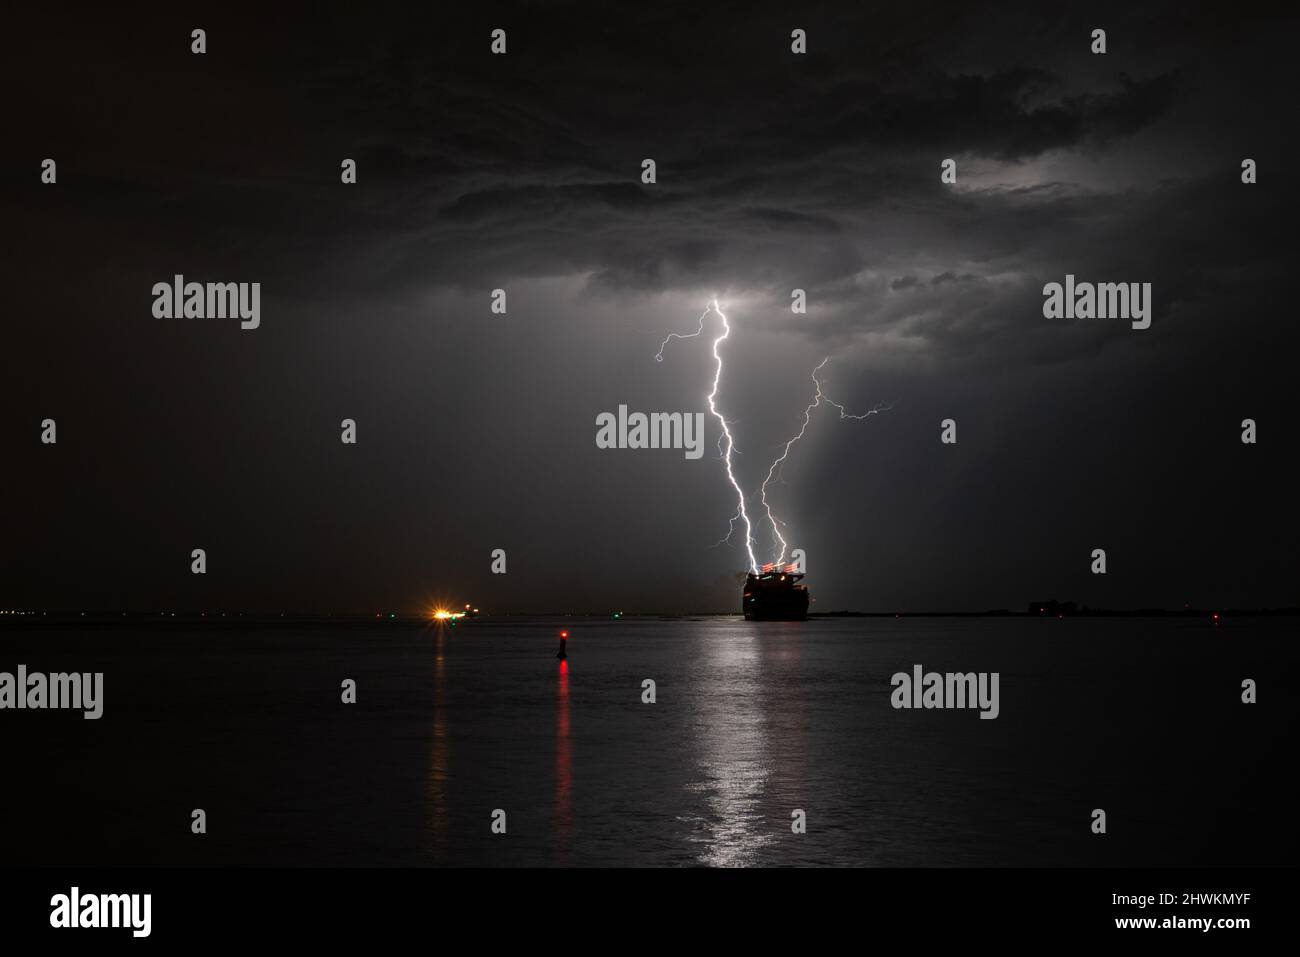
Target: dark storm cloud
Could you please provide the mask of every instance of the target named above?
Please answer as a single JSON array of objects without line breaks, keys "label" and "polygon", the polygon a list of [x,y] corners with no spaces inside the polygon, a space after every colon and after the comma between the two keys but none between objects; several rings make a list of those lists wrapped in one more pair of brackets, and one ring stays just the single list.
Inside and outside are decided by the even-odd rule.
[{"label": "dark storm cloud", "polygon": [[[717,46],[731,25],[707,19],[679,32],[681,49],[661,57],[628,46],[628,33],[594,36],[566,20],[563,45],[585,50],[580,63],[539,56],[519,29],[511,34],[527,70],[508,74],[493,65],[418,56],[399,39],[330,64],[309,94],[366,131],[362,168],[392,180],[373,188],[385,198],[365,212],[385,251],[378,273],[369,259],[341,263],[355,289],[469,288],[514,277],[586,274],[593,290],[651,293],[676,290],[747,289],[778,299],[796,285],[815,290],[814,301],[839,313],[808,324],[805,331],[835,333],[873,313],[872,325],[898,323],[900,334],[968,351],[982,334],[959,296],[929,302],[923,315],[890,308],[876,298],[864,270],[909,266],[897,247],[923,248],[939,267],[1001,266],[1043,231],[1056,230],[1080,202],[1071,184],[1031,184],[1012,198],[996,191],[944,196],[936,181],[938,160],[947,155],[1004,162],[1014,179],[1016,165],[1051,151],[1103,152],[1162,118],[1179,87],[1170,71],[1136,79],[1121,71],[1104,78],[1101,90],[1076,90],[1076,79],[1016,62],[1013,45],[1001,44],[1011,58],[981,74],[924,69],[901,71],[899,65],[927,61],[925,29],[903,21],[899,31],[916,45],[873,62],[847,57],[832,70],[815,61],[803,76],[740,44]],[[659,184],[643,186],[637,178],[645,155],[659,163]],[[669,29],[673,15],[647,13],[646,29]],[[878,225],[908,218],[902,236]],[[940,334],[955,324],[968,331],[961,341]],[[953,227],[969,230],[967,243],[952,242]],[[1024,305],[1024,289],[1002,305]],[[741,43],[753,44],[756,30],[741,32]],[[359,211],[333,206],[341,218]]]},{"label": "dark storm cloud", "polygon": [[[906,8],[851,14],[832,8],[807,10],[816,56],[791,65],[784,7],[747,7],[743,28],[724,12],[682,19],[683,7],[657,6],[615,24],[560,7],[553,17],[514,11],[511,56],[500,62],[434,39],[482,27],[471,18],[399,18],[390,32],[324,14],[297,43],[270,55],[269,37],[240,50],[269,79],[266,110],[249,115],[254,137],[266,137],[256,173],[232,168],[230,149],[215,146],[222,126],[194,130],[170,164],[126,167],[116,182],[99,181],[85,214],[109,222],[130,214],[163,222],[180,210],[166,192],[142,192],[132,181],[206,176],[208,189],[190,190],[182,214],[206,228],[190,240],[216,254],[243,248],[269,268],[310,278],[295,294],[386,295],[505,282],[506,276],[590,275],[594,288],[648,292],[714,286],[777,292],[792,286],[817,287],[815,299],[830,303],[853,289],[852,277],[887,258],[881,250],[898,242],[872,228],[876,221],[914,212],[933,217],[930,235],[918,221],[907,226],[906,243],[932,248],[957,219],[979,220],[979,246],[1013,243],[1035,211],[991,197],[944,198],[937,185],[937,161],[944,156],[989,157],[1013,164],[1054,149],[1105,149],[1163,116],[1177,87],[1170,72],[1132,79],[1122,70],[1105,77],[1102,90],[1074,89],[1075,79],[1017,60],[1018,41],[1001,38],[986,73],[934,68],[962,17],[933,33],[934,20],[910,16]],[[329,169],[306,170],[302,160],[345,151],[359,160],[365,189],[336,200]],[[645,155],[659,162],[659,184],[645,187],[637,178]],[[639,43],[638,31],[674,37],[667,49]],[[841,38],[857,35],[869,45],[856,56]],[[978,250],[953,248],[945,254],[973,260]],[[1055,222],[1061,205],[1048,202],[1042,218]],[[288,128],[301,140],[278,150]],[[308,244],[292,239],[304,229],[317,239]],[[884,27],[892,43],[877,46]],[[248,96],[260,85],[246,77]]]},{"label": "dark storm cloud", "polygon": [[[433,212],[434,233],[492,219],[499,243],[510,246],[524,273],[546,270],[553,236],[538,244],[532,227],[563,216],[578,247],[587,244],[596,216],[604,227],[586,265],[593,271],[616,265],[599,261],[612,230],[635,236],[649,257],[684,234],[710,231],[736,246],[753,265],[740,281],[752,279],[769,267],[772,255],[757,248],[751,233],[756,221],[767,230],[837,235],[877,207],[922,201],[932,194],[932,171],[946,148],[960,143],[960,153],[1019,159],[1054,148],[1085,144],[1093,148],[1137,129],[1159,114],[1168,95],[1168,78],[1128,84],[1119,93],[1071,98],[1049,107],[1026,108],[1021,99],[1050,78],[1038,71],[1017,71],[990,77],[939,77],[925,91],[900,93],[832,87],[807,102],[791,103],[792,93],[765,108],[792,118],[778,129],[743,110],[732,116],[685,119],[681,136],[667,142],[630,130],[617,140],[600,137],[582,145],[586,162],[611,178],[519,183],[519,179],[554,177],[554,171],[533,173],[530,162],[511,162],[529,152],[531,127],[520,128],[517,144],[499,144],[501,166],[474,175],[468,187]],[[653,154],[659,164],[660,183],[650,188],[637,182],[640,156]],[[836,115],[821,103],[868,102],[848,115]],[[647,271],[671,281],[670,267]],[[852,164],[857,170],[835,175],[842,164]],[[745,147],[719,148],[716,143],[745,143]]]},{"label": "dark storm cloud", "polygon": [[806,214],[786,209],[768,208],[747,208],[740,211],[740,215],[756,224],[776,230],[784,230],[795,233],[803,232],[814,233],[841,233],[843,225],[829,216]]},{"label": "dark storm cloud", "polygon": [[683,201],[684,197],[669,194],[659,195],[630,183],[603,183],[562,185],[556,186],[536,185],[477,191],[461,195],[438,211],[439,216],[451,221],[479,222],[491,218],[528,222],[541,218],[548,221],[557,214],[590,208],[603,208],[615,211],[643,214],[652,213],[656,207]]},{"label": "dark storm cloud", "polygon": [[820,110],[799,111],[792,143],[806,143],[819,148],[838,148],[855,143],[886,149],[937,150],[959,143],[963,153],[1013,160],[1035,156],[1047,150],[1080,146],[1100,147],[1121,136],[1130,135],[1162,115],[1173,98],[1175,83],[1170,75],[1135,81],[1120,75],[1120,88],[1114,93],[1071,95],[1035,104],[1031,101],[1060,86],[1060,78],[1044,70],[1018,68],[989,75],[933,75],[919,89],[893,88],[862,82],[840,85],[827,91],[833,102],[856,104],[847,113],[832,115]]},{"label": "dark storm cloud", "polygon": [[[346,22],[314,24],[311,39],[259,64],[286,87],[271,90],[265,118],[251,115],[254,131],[274,144],[285,132],[270,125],[283,116],[305,139],[287,155],[318,156],[327,132],[346,130],[348,148],[361,161],[370,194],[344,203],[320,203],[325,173],[290,172],[279,149],[262,150],[260,164],[285,171],[271,191],[264,175],[235,174],[227,160],[208,160],[212,182],[245,189],[271,251],[294,252],[274,235],[305,220],[321,237],[362,220],[400,244],[421,281],[474,275],[481,257],[479,237],[464,232],[491,223],[495,248],[507,253],[524,276],[571,269],[609,275],[627,271],[620,263],[601,261],[612,232],[634,237],[651,257],[660,245],[679,247],[684,233],[708,232],[737,247],[737,282],[755,281],[768,271],[774,255],[746,237],[756,219],[768,230],[836,234],[882,206],[922,201],[931,192],[937,158],[953,153],[1015,160],[1074,146],[1100,147],[1135,132],[1162,114],[1175,86],[1168,75],[1132,80],[1120,73],[1105,92],[1069,92],[1061,76],[1011,62],[986,73],[896,72],[899,62],[925,61],[926,32],[895,11],[885,15],[918,47],[874,62],[847,55],[833,67],[818,61],[804,76],[789,67],[782,32],[768,37],[757,24],[785,19],[781,7],[752,10],[749,28],[738,35],[726,16],[681,22],[678,7],[644,15],[643,30],[673,33],[679,50],[635,46],[635,27],[624,22],[608,36],[584,19],[539,23],[536,38],[527,33],[535,14],[515,29],[510,65],[430,48],[429,38],[470,24],[423,22],[393,34],[349,31]],[[220,125],[187,136],[200,156],[134,173],[156,183],[159,174],[194,176],[204,144],[222,135]],[[244,204],[215,203],[191,212],[213,226],[213,244],[223,243],[223,219],[247,225]],[[649,154],[660,163],[660,185],[644,188],[638,181],[640,159]],[[875,37],[881,23],[859,15],[839,28]],[[675,282],[671,251],[665,263],[635,273]],[[313,110],[292,116],[277,105],[301,94]],[[105,216],[117,216],[123,196],[105,183]],[[590,247],[578,257],[553,255],[555,246]],[[555,57],[555,49],[582,49],[581,58]]]}]

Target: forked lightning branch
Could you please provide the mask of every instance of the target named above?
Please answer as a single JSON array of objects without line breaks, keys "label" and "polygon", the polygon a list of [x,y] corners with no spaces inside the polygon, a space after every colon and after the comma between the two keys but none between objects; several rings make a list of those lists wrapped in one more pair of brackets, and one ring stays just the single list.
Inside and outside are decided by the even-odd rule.
[{"label": "forked lightning branch", "polygon": [[[718,406],[724,364],[721,347],[731,334],[731,324],[715,298],[699,317],[696,331],[688,333],[671,333],[664,338],[655,357],[657,362],[662,362],[666,348],[675,339],[691,339],[703,335],[707,321],[712,314],[717,317],[722,331],[713,339],[714,378],[705,400],[720,429],[718,445],[726,477],[736,499],[736,510],[729,520],[728,533],[718,544],[731,541],[739,524],[744,530],[744,545],[751,575],[773,571],[777,574],[802,574],[802,567],[782,571],[790,544],[781,530],[787,525],[773,511],[769,491],[774,484],[781,481],[781,474],[793,448],[807,433],[814,411],[824,404],[836,409],[840,419],[862,420],[888,410],[891,406],[880,404],[860,414],[849,413],[846,408],[826,395],[819,374],[830,360],[825,358],[811,371],[814,395],[805,407],[798,431],[786,441],[768,469],[759,491],[762,517],[770,528],[775,559],[761,565],[755,552],[757,541],[744,490],[737,476],[734,459],[738,451],[731,425]],[[695,440],[702,443],[702,422],[695,430]],[[601,444],[601,436],[598,432],[597,443],[601,448],[614,446]]]}]

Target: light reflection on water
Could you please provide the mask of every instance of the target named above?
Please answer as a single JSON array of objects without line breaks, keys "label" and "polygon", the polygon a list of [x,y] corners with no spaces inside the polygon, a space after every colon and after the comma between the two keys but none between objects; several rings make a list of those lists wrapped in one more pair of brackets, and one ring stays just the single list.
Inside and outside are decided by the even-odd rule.
[{"label": "light reflection on water", "polygon": [[[68,762],[58,725],[0,723],[0,751],[32,770],[21,789],[0,789],[0,818],[33,822],[5,845],[9,859],[36,864],[289,866],[296,865],[622,866],[741,865],[1218,866],[1247,863],[1288,867],[1296,858],[1287,775],[1299,717],[1280,707],[1271,722],[1252,722],[1237,693],[1220,693],[1223,673],[1291,673],[1300,659],[1293,617],[1245,618],[1231,623],[1233,642],[1223,641],[1223,626],[1186,618],[1078,619],[990,618],[821,619],[792,625],[732,619],[489,619],[430,631],[395,623],[195,632],[187,627],[138,633],[127,643],[70,630],[11,638],[11,655],[63,670],[92,667],[119,676],[118,732]],[[982,721],[974,711],[895,710],[890,704],[891,674],[917,663],[931,669],[1000,672],[1003,704],[997,720]],[[185,829],[158,829],[159,799],[182,786],[205,794],[229,816],[221,837],[196,850]],[[1077,820],[1077,807],[1092,808],[1099,788],[1146,810],[1122,840],[1099,842]],[[1162,737],[1158,748],[1098,746],[1166,728],[1173,713],[1189,732]],[[567,669],[554,659],[556,633],[574,630]],[[92,826],[65,838],[59,822],[89,813]],[[498,807],[509,811],[509,834],[492,834],[489,815]],[[357,679],[358,703],[339,705],[341,678]],[[791,834],[791,811],[807,810],[807,834]],[[657,703],[641,702],[644,679],[656,680]],[[1204,754],[1215,754],[1215,774],[1205,773]]]},{"label": "light reflection on water", "polygon": [[448,716],[445,701],[445,680],[446,666],[445,659],[446,627],[439,625],[432,628],[433,642],[433,676],[432,691],[433,701],[432,742],[428,780],[428,825],[433,837],[433,847],[439,851],[446,845],[448,814],[449,742]]},{"label": "light reflection on water", "polygon": [[[380,820],[379,838],[419,863],[512,866],[704,865],[708,866],[996,864],[1051,861],[1042,848],[1060,845],[1055,807],[1085,789],[1095,769],[1061,742],[1086,741],[1098,717],[1076,690],[1120,684],[1097,642],[1129,649],[1135,634],[1155,627],[1146,622],[1078,622],[1070,642],[1045,642],[1043,622],[1013,620],[820,620],[804,623],[754,623],[736,619],[574,621],[569,662],[553,659],[557,621],[483,622],[439,634],[411,654],[425,678],[421,688],[399,685],[408,672],[382,656],[376,659],[394,699],[406,694],[406,711],[377,708],[373,715],[392,747],[372,760],[380,776],[397,780],[403,767],[401,721],[420,720],[428,742],[422,803],[433,841],[408,842],[400,815]],[[996,722],[980,721],[974,712],[900,712],[889,705],[890,674],[918,662],[968,670],[999,670],[1016,696]],[[491,838],[486,814],[497,806],[510,810],[509,837]],[[1140,723],[1146,712],[1135,707],[1105,719],[1118,728]],[[655,704],[641,702],[641,682],[649,676],[658,684]],[[807,813],[807,834],[791,833],[792,811]],[[1189,648],[1183,625],[1162,623],[1161,628]],[[1093,845],[1080,845],[1070,860],[1089,864]]]},{"label": "light reflection on water", "polygon": [[776,660],[782,673],[798,672],[801,624],[736,622],[703,648],[698,693],[706,719],[697,723],[696,777],[685,788],[703,797],[711,814],[685,819],[699,828],[692,839],[705,843],[698,862],[710,866],[748,866],[761,862],[762,852],[784,837],[789,822],[769,815],[773,803],[772,784],[780,781],[782,795],[800,795],[803,790],[803,720],[800,699],[784,700],[779,714],[773,708],[771,663]]},{"label": "light reflection on water", "polygon": [[573,781],[573,761],[570,723],[569,662],[561,659],[558,668],[557,687],[555,765],[554,773],[555,785],[555,807],[554,820],[557,864],[566,863],[568,848],[572,837],[573,821],[572,795]]},{"label": "light reflection on water", "polygon": [[759,851],[775,840],[770,828],[766,827],[762,811],[765,786],[771,772],[771,756],[768,744],[759,647],[751,637],[729,635],[726,639],[711,642],[703,649],[697,693],[704,701],[705,719],[694,724],[698,739],[693,751],[696,774],[685,790],[702,795],[709,814],[686,819],[693,827],[692,840],[704,843],[697,860],[708,866],[743,866],[755,863]]}]

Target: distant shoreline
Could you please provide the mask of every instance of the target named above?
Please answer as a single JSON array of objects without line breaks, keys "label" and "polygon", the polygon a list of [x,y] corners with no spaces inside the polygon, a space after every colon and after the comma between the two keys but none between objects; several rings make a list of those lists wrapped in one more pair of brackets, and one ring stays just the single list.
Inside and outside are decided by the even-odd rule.
[{"label": "distant shoreline", "polygon": [[[392,612],[377,614],[331,613],[199,612],[70,612],[38,611],[10,612],[0,615],[0,627],[43,625],[143,626],[180,624],[206,626],[256,625],[261,626],[300,624],[328,625],[435,624],[429,616]],[[1255,609],[1081,609],[1068,612],[1032,612],[1001,609],[981,611],[912,611],[892,612],[843,610],[809,613],[808,620],[854,618],[1007,618],[1030,619],[1101,618],[1191,618],[1300,617],[1300,607]],[[741,618],[738,612],[659,613],[653,612],[595,613],[530,612],[523,613],[481,614],[478,618],[464,619],[448,627],[472,627],[478,623],[517,620],[559,619],[606,620],[614,623],[635,620],[684,620],[706,618]]]}]

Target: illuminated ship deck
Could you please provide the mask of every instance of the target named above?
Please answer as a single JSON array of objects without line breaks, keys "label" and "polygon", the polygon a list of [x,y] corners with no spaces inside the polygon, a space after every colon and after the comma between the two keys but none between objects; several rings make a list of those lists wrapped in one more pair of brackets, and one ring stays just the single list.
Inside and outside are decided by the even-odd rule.
[{"label": "illuminated ship deck", "polygon": [[806,620],[809,599],[807,587],[798,583],[804,576],[794,564],[768,563],[757,572],[751,572],[747,575],[742,596],[742,611],[745,618],[751,620]]}]

